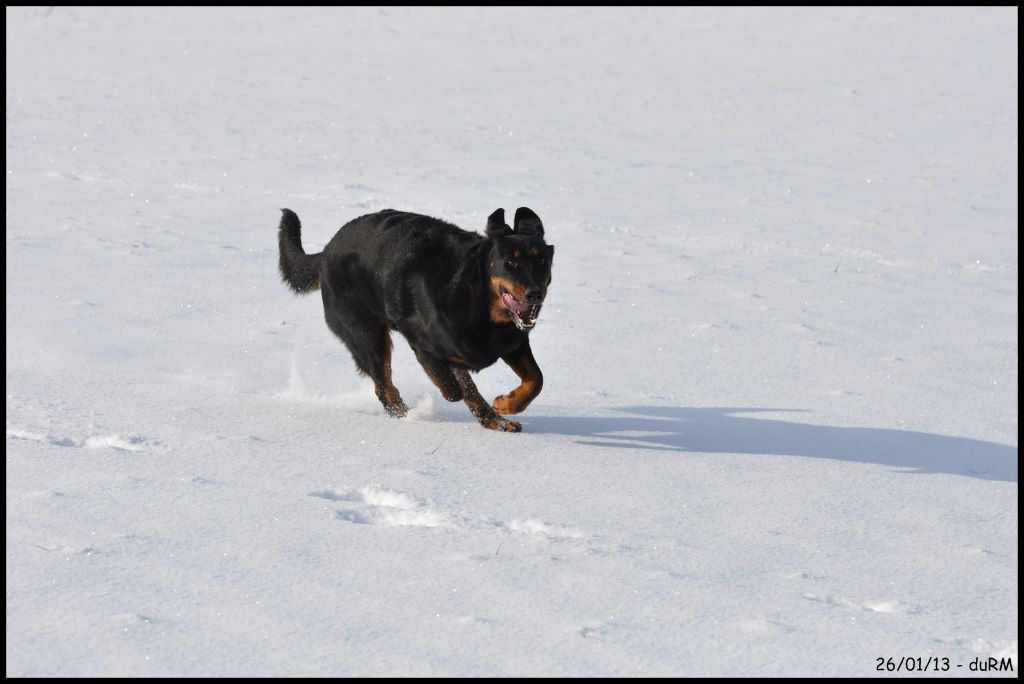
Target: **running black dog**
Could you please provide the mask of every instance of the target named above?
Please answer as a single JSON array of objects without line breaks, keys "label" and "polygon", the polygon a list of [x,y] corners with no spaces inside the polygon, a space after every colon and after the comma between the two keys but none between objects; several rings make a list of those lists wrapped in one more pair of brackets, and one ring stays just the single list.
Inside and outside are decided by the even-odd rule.
[{"label": "running black dog", "polygon": [[[321,289],[327,326],[348,346],[359,371],[373,378],[376,394],[389,415],[403,418],[408,410],[391,378],[391,329],[405,336],[427,374],[448,402],[463,399],[484,428],[512,432],[521,431],[521,425],[497,415],[521,413],[540,392],[544,380],[530,348],[528,333],[535,325],[549,285],[554,247],[545,243],[543,223],[533,211],[523,206],[516,211],[512,228],[505,223],[503,208],[489,215],[485,237],[431,217],[389,209],[360,217],[343,226],[320,254],[306,255],[301,244],[301,225],[296,213],[284,208],[279,230],[280,268],[283,280],[298,294]],[[520,376],[521,385],[489,404],[480,395],[469,373],[492,365],[500,357]]]}]

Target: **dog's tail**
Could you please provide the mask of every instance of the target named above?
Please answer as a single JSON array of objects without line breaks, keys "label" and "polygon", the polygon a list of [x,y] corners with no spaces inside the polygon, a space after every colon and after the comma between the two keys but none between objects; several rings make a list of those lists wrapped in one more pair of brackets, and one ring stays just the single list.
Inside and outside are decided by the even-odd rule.
[{"label": "dog's tail", "polygon": [[301,224],[297,215],[289,209],[282,209],[282,216],[279,228],[279,267],[283,281],[296,293],[303,294],[320,288],[319,269],[321,253],[308,255],[304,252],[301,242]]}]

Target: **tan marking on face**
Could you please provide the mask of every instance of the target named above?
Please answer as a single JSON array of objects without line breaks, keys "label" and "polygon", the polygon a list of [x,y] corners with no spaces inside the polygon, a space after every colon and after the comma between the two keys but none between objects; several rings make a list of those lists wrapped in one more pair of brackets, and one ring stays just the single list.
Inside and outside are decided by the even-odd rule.
[{"label": "tan marking on face", "polygon": [[514,251],[513,256],[515,258],[519,258],[521,255],[520,249],[519,251],[518,249]]},{"label": "tan marking on face", "polygon": [[533,256],[538,256],[540,252],[538,248],[532,248],[529,253]]},{"label": "tan marking on face", "polygon": [[524,287],[506,279],[499,277],[492,277],[490,281],[491,299],[489,310],[491,320],[496,323],[506,323],[512,320],[511,315],[508,309],[501,300],[501,289],[502,287],[514,297],[520,301],[525,301]]}]

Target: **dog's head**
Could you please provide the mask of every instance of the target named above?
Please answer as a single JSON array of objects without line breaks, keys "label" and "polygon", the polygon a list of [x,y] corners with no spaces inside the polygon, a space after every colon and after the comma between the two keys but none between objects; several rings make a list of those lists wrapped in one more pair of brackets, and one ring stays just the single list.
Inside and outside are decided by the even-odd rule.
[{"label": "dog's head", "polygon": [[530,208],[520,207],[515,214],[513,228],[504,223],[504,209],[498,209],[489,216],[486,231],[490,244],[488,263],[491,302],[490,311],[491,320],[498,323],[513,322],[519,330],[528,331],[534,327],[551,281],[551,267],[555,247],[544,242],[544,228],[540,219]]}]

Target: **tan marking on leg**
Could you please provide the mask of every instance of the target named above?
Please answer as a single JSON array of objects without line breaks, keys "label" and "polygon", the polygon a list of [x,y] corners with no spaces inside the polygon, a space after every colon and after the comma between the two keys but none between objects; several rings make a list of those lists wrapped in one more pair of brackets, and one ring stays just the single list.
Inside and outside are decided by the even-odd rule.
[{"label": "tan marking on leg", "polygon": [[376,394],[385,406],[386,412],[393,417],[403,417],[407,414],[408,410],[398,390],[392,382],[392,373],[391,360],[393,345],[389,330],[384,328],[384,383],[375,387]]},{"label": "tan marking on leg", "polygon": [[500,396],[494,399],[493,407],[498,414],[514,414],[521,413],[539,393],[538,384],[530,381],[524,381],[520,386],[512,390],[506,395]]},{"label": "tan marking on leg", "polygon": [[492,404],[495,411],[501,414],[514,414],[522,412],[540,392],[543,386],[543,376],[536,362],[528,345],[515,352],[501,358],[505,361],[521,379],[521,384],[507,394],[495,398]]}]

